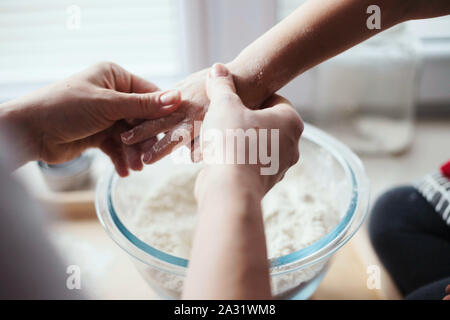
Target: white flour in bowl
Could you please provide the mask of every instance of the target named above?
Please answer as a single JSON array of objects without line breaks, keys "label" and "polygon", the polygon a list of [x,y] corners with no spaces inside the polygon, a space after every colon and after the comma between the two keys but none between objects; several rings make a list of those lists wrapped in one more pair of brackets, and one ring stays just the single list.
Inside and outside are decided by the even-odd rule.
[{"label": "white flour in bowl", "polygon": [[[263,213],[268,253],[269,258],[274,258],[288,254],[301,249],[315,242],[328,233],[337,225],[341,218],[339,209],[336,203],[336,195],[339,189],[339,183],[332,183],[333,177],[325,170],[309,170],[305,164],[297,164],[287,172],[285,178],[274,187],[263,199]],[[129,229],[143,241],[160,250],[170,254],[188,259],[190,254],[194,232],[197,220],[197,204],[193,193],[198,167],[193,167],[167,175],[140,200],[132,214],[128,216],[125,223]],[[275,295],[279,295],[312,278],[323,269],[324,263],[319,263],[282,276],[272,277],[272,290]],[[160,271],[150,269],[145,272],[166,289],[178,293],[182,290],[182,278],[165,274]],[[330,182],[322,181],[327,176]]]},{"label": "white flour in bowl", "polygon": [[[327,197],[327,193],[312,180],[308,179],[301,166],[296,166],[289,170],[284,179],[273,188],[263,199],[263,212],[268,252],[269,259],[288,254],[310,245],[331,231],[337,224],[340,219],[338,210]],[[184,258],[189,258],[195,228],[197,220],[197,206],[193,191],[198,168],[167,176],[166,180],[151,190],[139,205],[132,221],[127,223],[130,230],[146,243],[162,251]]]}]

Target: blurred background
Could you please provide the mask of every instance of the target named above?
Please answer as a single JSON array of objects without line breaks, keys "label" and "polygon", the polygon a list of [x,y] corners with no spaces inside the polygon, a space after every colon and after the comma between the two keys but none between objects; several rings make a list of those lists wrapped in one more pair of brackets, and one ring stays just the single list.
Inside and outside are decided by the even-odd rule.
[{"label": "blurred background", "polygon": [[[301,4],[305,0],[216,0],[212,1],[198,0],[98,0],[94,1],[84,0],[1,0],[0,8],[0,101],[8,100],[41,86],[68,76],[102,60],[114,61],[128,69],[165,87],[169,86],[190,73],[209,66],[218,61],[227,62],[234,58],[242,49]],[[412,139],[414,114],[450,114],[450,16],[431,20],[405,23],[352,49],[336,58],[302,75],[281,91],[295,104],[306,120],[328,128],[361,153],[400,152],[408,147]],[[390,140],[376,135],[378,130],[390,135]]]},{"label": "blurred background", "polygon": [[[227,62],[234,58],[242,49],[299,6],[304,0],[37,0],[0,0],[0,103],[24,94],[49,83],[62,79],[99,61],[113,61],[164,88],[169,87],[190,73],[209,66],[216,62]],[[423,21],[407,22],[377,36],[301,75],[281,91],[294,105],[305,120],[338,137],[361,156],[372,182],[372,199],[388,187],[410,182],[424,174],[436,170],[441,163],[450,158],[450,16]],[[101,297],[124,298],[149,297],[148,288],[127,274],[128,281],[136,281],[134,291],[121,290],[129,285],[119,277],[112,282],[102,270],[113,262],[124,264],[119,253],[94,220],[93,185],[102,165],[91,160],[99,155],[87,154],[80,160],[55,168],[42,164],[28,164],[17,172],[17,176],[25,182],[31,192],[54,212],[65,215],[68,219],[55,226],[55,234],[68,259],[75,259],[79,265],[89,264]],[[375,261],[367,249],[367,241],[362,237],[353,240],[353,249],[347,255],[358,255],[362,265]],[[334,298],[371,298],[370,293],[355,285],[354,290],[333,291]],[[332,272],[323,285],[339,288],[345,285],[334,278]],[[330,291],[319,290],[315,298],[330,297]],[[346,272],[357,279],[355,270],[347,271],[342,267],[339,274]],[[389,297],[390,293],[382,292],[378,297]]]}]

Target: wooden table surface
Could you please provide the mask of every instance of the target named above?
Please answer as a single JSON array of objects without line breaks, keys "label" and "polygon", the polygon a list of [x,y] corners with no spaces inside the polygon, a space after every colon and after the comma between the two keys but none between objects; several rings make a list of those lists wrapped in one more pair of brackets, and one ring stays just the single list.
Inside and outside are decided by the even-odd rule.
[{"label": "wooden table surface", "polygon": [[[158,299],[157,295],[151,290],[136,270],[130,257],[110,239],[96,219],[85,219],[73,221],[68,220],[55,222],[52,226],[55,241],[60,249],[62,255],[68,265],[74,264],[81,267],[82,290],[93,298],[104,299]],[[312,298],[317,299],[379,299],[386,298],[383,291],[375,289],[369,290],[366,285],[368,275],[366,272],[367,262],[360,253],[360,249],[367,250],[362,243],[364,239],[363,231],[336,253],[325,278]],[[382,278],[382,288],[391,284]]]}]

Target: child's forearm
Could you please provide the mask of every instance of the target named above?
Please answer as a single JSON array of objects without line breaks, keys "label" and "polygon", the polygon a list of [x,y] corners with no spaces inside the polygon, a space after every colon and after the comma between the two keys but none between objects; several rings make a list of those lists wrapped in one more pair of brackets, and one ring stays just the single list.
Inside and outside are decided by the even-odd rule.
[{"label": "child's forearm", "polygon": [[267,257],[263,222],[261,210],[261,204],[262,192],[258,191],[260,182],[252,180],[252,176],[235,166],[223,166],[219,168],[211,168],[206,178],[202,179],[201,190],[196,191],[199,205],[199,219],[192,249],[187,278],[184,287],[183,298],[188,299],[267,299],[271,297]]},{"label": "child's forearm", "polygon": [[[305,3],[285,19],[243,50],[239,56],[228,65],[233,74],[238,93],[248,107],[257,107],[271,95],[301,73],[376,34],[394,25],[407,19],[406,15],[408,2],[415,0],[404,1],[400,0],[325,0],[315,1],[311,0]],[[370,15],[366,12],[368,7],[375,4],[381,8],[381,30],[367,28],[366,21]]]}]

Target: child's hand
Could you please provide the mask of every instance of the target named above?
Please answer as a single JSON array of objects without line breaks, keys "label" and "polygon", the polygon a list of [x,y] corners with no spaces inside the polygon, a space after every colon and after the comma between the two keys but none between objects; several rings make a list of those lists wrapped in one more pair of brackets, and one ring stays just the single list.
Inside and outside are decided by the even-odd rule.
[{"label": "child's hand", "polygon": [[[194,139],[197,133],[194,133],[194,121],[202,121],[209,105],[209,100],[206,94],[205,83],[206,75],[208,70],[204,70],[191,75],[180,83],[176,85],[175,89],[182,92],[182,100],[177,110],[169,115],[163,118],[152,120],[143,121],[130,130],[122,134],[122,142],[128,146],[139,145],[140,149],[144,151],[143,162],[149,164],[157,161],[169,154],[177,147],[185,143],[190,143],[191,141],[172,140],[175,132],[190,132],[190,136]],[[166,133],[164,137],[155,143],[148,143],[148,141],[153,141],[158,133]],[[145,147],[146,142],[150,147]]]}]

